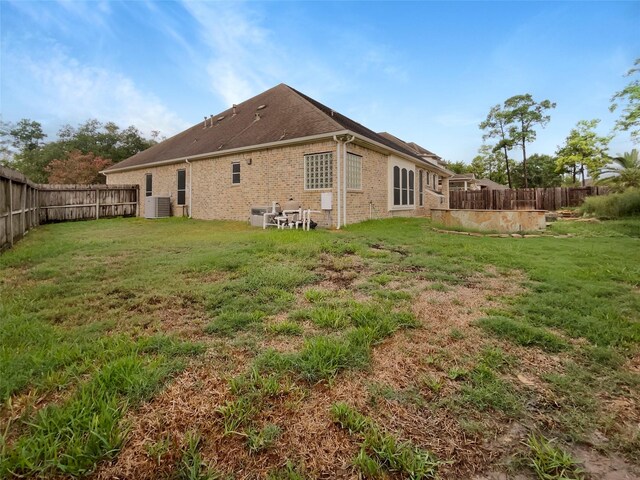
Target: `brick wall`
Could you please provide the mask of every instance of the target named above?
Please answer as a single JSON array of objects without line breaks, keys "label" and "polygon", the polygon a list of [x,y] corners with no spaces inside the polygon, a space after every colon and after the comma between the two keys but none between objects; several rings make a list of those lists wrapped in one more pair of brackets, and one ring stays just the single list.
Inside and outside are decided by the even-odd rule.
[{"label": "brick wall", "polygon": [[[274,200],[283,205],[291,196],[305,208],[320,210],[321,192],[330,190],[333,195],[333,211],[315,214],[311,217],[322,226],[335,226],[337,219],[337,177],[336,144],[332,139],[313,143],[286,146],[223,156],[211,159],[192,161],[191,170],[193,178],[192,193],[192,217],[200,219],[222,219],[248,221],[252,206],[269,206]],[[351,143],[346,146],[348,152],[362,156],[362,190],[347,192],[347,224],[355,223],[371,218],[383,218],[395,214],[416,215],[429,213],[427,208],[391,213],[388,208],[388,155]],[[145,173],[153,174],[153,195],[170,194],[173,215],[187,214],[187,208],[176,205],[177,195],[177,170],[186,169],[187,184],[186,203],[189,204],[190,166],[185,163],[181,163],[124,172],[115,172],[107,175],[107,184],[139,184],[141,189],[140,215],[144,216]],[[304,190],[304,154],[332,152],[334,161],[333,176],[334,189],[308,191]],[[232,162],[240,162],[240,184],[232,184]]]}]

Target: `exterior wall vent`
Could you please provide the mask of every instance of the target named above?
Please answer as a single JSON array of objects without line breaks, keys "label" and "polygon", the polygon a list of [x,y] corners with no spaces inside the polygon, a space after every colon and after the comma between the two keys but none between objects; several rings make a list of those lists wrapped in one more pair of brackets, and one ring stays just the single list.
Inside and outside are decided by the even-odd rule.
[{"label": "exterior wall vent", "polygon": [[171,196],[150,196],[145,198],[145,218],[149,219],[158,218],[162,218],[169,217],[171,213]]}]

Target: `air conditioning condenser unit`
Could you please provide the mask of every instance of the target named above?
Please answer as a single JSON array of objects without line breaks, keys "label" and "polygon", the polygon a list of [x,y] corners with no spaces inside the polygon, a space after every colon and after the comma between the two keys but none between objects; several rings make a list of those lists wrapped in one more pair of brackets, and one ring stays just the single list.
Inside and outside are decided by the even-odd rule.
[{"label": "air conditioning condenser unit", "polygon": [[171,196],[149,196],[145,198],[145,210],[144,217],[148,219],[169,217],[171,213]]}]

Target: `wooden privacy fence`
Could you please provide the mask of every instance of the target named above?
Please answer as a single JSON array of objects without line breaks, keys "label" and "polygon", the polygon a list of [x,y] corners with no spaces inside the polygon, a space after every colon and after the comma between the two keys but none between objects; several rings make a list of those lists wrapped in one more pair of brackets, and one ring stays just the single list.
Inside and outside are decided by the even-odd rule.
[{"label": "wooden privacy fence", "polygon": [[527,209],[553,211],[568,207],[576,207],[581,205],[587,196],[603,195],[609,192],[609,187],[588,186],[590,187],[567,187],[491,190],[487,189],[483,190],[449,191],[449,208],[456,209],[518,210]]},{"label": "wooden privacy fence", "polygon": [[39,212],[40,223],[58,222],[121,216],[135,216],[137,211],[138,197],[138,187],[134,185],[38,185],[40,198],[39,203]]},{"label": "wooden privacy fence", "polygon": [[93,219],[122,216],[136,216],[139,198],[137,185],[36,185],[19,172],[0,166],[0,251],[9,248],[32,228],[43,223]]},{"label": "wooden privacy fence", "polygon": [[13,170],[0,166],[0,251],[9,248],[32,228],[39,224],[38,205],[38,186],[30,181],[22,174]]}]

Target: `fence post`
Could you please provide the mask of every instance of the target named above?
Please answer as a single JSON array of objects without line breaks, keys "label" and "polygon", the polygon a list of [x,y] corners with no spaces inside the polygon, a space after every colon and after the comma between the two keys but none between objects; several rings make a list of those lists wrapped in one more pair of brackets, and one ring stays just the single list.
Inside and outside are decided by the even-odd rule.
[{"label": "fence post", "polygon": [[99,189],[97,188],[95,189],[96,201],[96,219],[99,219]]},{"label": "fence post", "polygon": [[25,213],[26,205],[26,200],[27,186],[25,182],[22,186],[22,190],[21,213],[21,222],[22,235],[23,237],[27,230],[26,223],[26,211]]},{"label": "fence post", "polygon": [[9,181],[9,234],[10,246],[12,247],[14,243],[13,220],[13,182],[10,178]]}]

